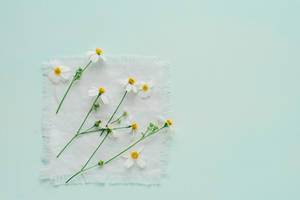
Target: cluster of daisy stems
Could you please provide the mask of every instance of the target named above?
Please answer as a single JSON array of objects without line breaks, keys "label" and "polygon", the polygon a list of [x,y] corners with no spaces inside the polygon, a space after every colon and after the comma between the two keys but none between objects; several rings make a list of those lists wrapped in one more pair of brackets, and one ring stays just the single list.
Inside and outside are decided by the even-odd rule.
[{"label": "cluster of daisy stems", "polygon": [[[104,133],[104,137],[100,139],[99,143],[93,152],[79,171],[69,178],[66,183],[70,182],[76,176],[93,168],[100,167],[109,163],[123,154],[136,145],[141,142],[145,139],[155,134],[164,129],[168,129],[172,124],[172,120],[165,120],[161,123],[158,126],[151,122],[148,126],[144,132],[140,132],[140,137],[134,142],[129,146],[106,161],[102,160],[99,161],[95,164],[87,167],[91,160],[107,138],[113,135],[116,130],[125,129],[131,129],[132,133],[138,131],[138,124],[134,122],[126,126],[117,126],[123,118],[127,117],[128,114],[125,110],[119,117],[115,118],[115,116],[126,97],[129,92],[137,93],[139,89],[143,91],[141,97],[148,97],[149,90],[152,86],[151,82],[147,83],[143,82],[139,87],[134,78],[128,78],[127,80],[121,83],[125,88],[124,93],[119,103],[112,114],[107,122],[104,126],[101,124],[101,120],[97,121],[89,128],[83,131],[82,129],[93,110],[98,110],[102,104],[108,104],[108,99],[105,94],[106,90],[103,88],[98,88],[94,87],[88,91],[90,96],[96,96],[91,106],[76,133],[67,143],[58,154],[57,157],[58,159],[61,155],[74,140],[80,136],[89,135],[87,134],[98,132],[101,137]],[[83,73],[91,64],[97,62],[100,57],[104,62],[105,60],[102,54],[102,50],[97,48],[96,51],[89,52],[90,59],[88,63],[82,68],[78,68],[66,91],[60,102],[56,112],[57,115],[66,97],[75,81],[79,80]],[[138,158],[139,152],[134,151],[129,155],[134,160]],[[54,73],[58,75],[58,68],[54,68]],[[100,100],[100,103],[97,102]]]}]

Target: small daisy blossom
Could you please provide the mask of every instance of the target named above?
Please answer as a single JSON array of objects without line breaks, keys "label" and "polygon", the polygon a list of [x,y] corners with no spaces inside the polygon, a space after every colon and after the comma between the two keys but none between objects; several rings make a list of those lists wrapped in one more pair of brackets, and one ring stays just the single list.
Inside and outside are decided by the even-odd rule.
[{"label": "small daisy blossom", "polygon": [[130,151],[131,152],[127,152],[122,156],[127,159],[126,160],[124,164],[125,167],[128,168],[132,167],[135,162],[140,168],[144,168],[146,167],[146,163],[141,157],[141,155],[140,155],[143,149],[143,147],[141,147],[136,150]]},{"label": "small daisy blossom", "polygon": [[135,122],[134,121],[131,125],[131,128],[130,133],[133,137],[137,134],[138,130],[138,124]]},{"label": "small daisy blossom", "polygon": [[153,83],[152,81],[144,82],[143,81],[138,84],[139,86],[139,93],[138,93],[140,97],[145,98],[149,97],[149,95],[150,97],[152,93]]},{"label": "small daisy blossom", "polygon": [[51,61],[50,64],[49,63],[51,69],[48,75],[49,79],[54,83],[56,84],[60,82],[65,82],[70,79],[71,75],[70,73],[71,71],[69,67],[62,65],[57,61],[55,60],[53,61]]},{"label": "small daisy blossom", "polygon": [[104,61],[105,63],[106,59],[103,55],[102,50],[98,48],[97,48],[93,51],[88,51],[86,54],[89,58],[91,62],[95,63],[98,62],[99,59],[102,59],[103,63]]},{"label": "small daisy blossom", "polygon": [[123,87],[125,88],[127,92],[129,92],[134,91],[132,92],[137,93],[137,85],[135,79],[134,79],[131,77],[128,79],[123,80],[120,82],[122,86]]},{"label": "small daisy blossom", "polygon": [[169,134],[173,131],[172,127],[173,123],[171,120],[167,119],[163,118],[165,117],[159,116],[158,119],[158,124],[159,128],[166,126],[165,127],[165,128],[161,131],[166,133]]},{"label": "small daisy blossom", "polygon": [[99,95],[100,92],[100,98],[103,103],[103,104],[107,104],[109,103],[109,99],[107,95],[106,94],[105,95],[106,91],[105,89],[100,87],[101,88],[93,87],[95,86],[91,87],[88,91],[88,95],[91,97],[93,97]]}]

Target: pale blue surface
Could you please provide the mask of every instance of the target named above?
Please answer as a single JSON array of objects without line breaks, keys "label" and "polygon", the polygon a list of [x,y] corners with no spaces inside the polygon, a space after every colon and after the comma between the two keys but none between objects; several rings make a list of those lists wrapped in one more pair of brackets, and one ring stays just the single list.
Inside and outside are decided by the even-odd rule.
[{"label": "pale blue surface", "polygon": [[[167,199],[240,200],[254,200],[300,199],[300,178],[299,93],[300,51],[299,1],[240,1],[236,0],[218,1],[103,1],[8,1],[1,0],[0,12],[1,32],[1,101],[0,152],[1,164],[0,199],[24,199],[28,200],[43,199],[130,199]],[[175,122],[177,133],[172,150],[168,177],[164,178],[160,187],[86,185],[53,187],[48,183],[39,182],[40,159],[42,146],[41,133],[41,120],[42,92],[40,62],[56,56],[67,56],[80,55],[90,48],[96,46],[103,48],[108,54],[125,54],[156,55],[170,60],[173,64],[173,107],[176,112]]]}]

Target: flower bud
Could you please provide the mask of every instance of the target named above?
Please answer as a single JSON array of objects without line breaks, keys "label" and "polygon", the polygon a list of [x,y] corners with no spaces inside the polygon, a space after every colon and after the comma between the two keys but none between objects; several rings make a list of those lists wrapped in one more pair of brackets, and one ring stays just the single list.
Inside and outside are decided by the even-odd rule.
[{"label": "flower bud", "polygon": [[101,122],[101,120],[99,120],[95,122],[94,125],[94,126],[99,127],[99,126]]},{"label": "flower bud", "polygon": [[101,159],[98,163],[99,167],[100,166],[104,165],[104,161],[102,160]]}]

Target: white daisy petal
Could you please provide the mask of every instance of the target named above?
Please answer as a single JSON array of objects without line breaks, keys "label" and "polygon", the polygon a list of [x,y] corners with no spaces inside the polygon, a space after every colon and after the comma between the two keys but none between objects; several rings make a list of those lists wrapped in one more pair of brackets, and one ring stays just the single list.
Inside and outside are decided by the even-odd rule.
[{"label": "white daisy petal", "polygon": [[143,151],[144,147],[145,146],[140,146],[137,150],[138,153],[141,153]]},{"label": "white daisy petal", "polygon": [[118,136],[118,134],[114,131],[110,131],[112,132],[108,135],[112,138],[117,138]]},{"label": "white daisy petal", "polygon": [[137,85],[139,85],[140,89],[142,89],[142,88],[145,83],[144,81],[140,81]]},{"label": "white daisy petal", "polygon": [[127,85],[128,81],[129,80],[120,80],[120,83],[122,87],[125,87]]},{"label": "white daisy petal", "polygon": [[59,83],[61,79],[60,76],[59,76],[53,73],[55,72],[51,71],[48,75],[48,78],[55,84]]},{"label": "white daisy petal", "polygon": [[133,136],[134,138],[137,133],[137,131],[135,130],[133,130],[132,134],[132,138]]},{"label": "white daisy petal", "polygon": [[105,56],[104,55],[100,55],[101,58],[103,62],[106,62],[107,60]]},{"label": "white daisy petal", "polygon": [[149,81],[147,85],[150,87],[148,88],[152,88],[154,85],[152,80],[150,81]]},{"label": "white daisy petal", "polygon": [[166,119],[162,116],[158,116],[158,121],[162,123],[165,123],[166,121]]},{"label": "white daisy petal", "polygon": [[100,96],[102,101],[104,104],[108,104],[109,103],[109,99],[108,99],[107,95],[103,94]]},{"label": "white daisy petal", "polygon": [[124,158],[130,158],[130,154],[129,153],[125,153],[121,156]]},{"label": "white daisy petal", "polygon": [[89,57],[91,57],[91,56],[96,54],[96,52],[94,51],[89,51],[85,54]]},{"label": "white daisy petal", "polygon": [[93,63],[96,63],[98,61],[99,57],[97,54],[95,54],[91,56],[90,59]]},{"label": "white daisy petal", "polygon": [[131,91],[133,87],[132,86],[131,84],[128,84],[126,88],[126,91],[129,92]]},{"label": "white daisy petal", "polygon": [[67,66],[61,65],[60,68],[63,74],[64,73],[69,72],[72,70]]},{"label": "white daisy petal", "polygon": [[132,128],[129,133],[133,138],[135,136],[135,132]]},{"label": "white daisy petal", "polygon": [[149,89],[146,93],[146,97],[150,97],[152,93],[151,89],[150,91]]},{"label": "white daisy petal", "polygon": [[63,80],[65,81],[69,80],[71,76],[70,75],[69,73],[61,73],[61,75],[60,75]]},{"label": "white daisy petal", "polygon": [[50,66],[54,69],[59,66],[61,65],[59,61],[57,60],[51,60],[49,63]]},{"label": "white daisy petal", "polygon": [[170,137],[173,133],[173,128],[172,127],[168,127],[166,130],[168,131],[166,132]]},{"label": "white daisy petal", "polygon": [[91,87],[88,91],[88,95],[92,97],[95,96],[97,96],[99,92],[98,88],[94,87]]},{"label": "white daisy petal", "polygon": [[143,98],[146,98],[147,96],[146,92],[145,91],[141,91],[140,93],[139,91],[139,96]]},{"label": "white daisy petal", "polygon": [[143,159],[139,158],[139,160],[138,158],[136,162],[137,164],[140,168],[145,168],[146,167],[146,163]]},{"label": "white daisy petal", "polygon": [[132,89],[134,93],[137,93],[137,89],[136,86],[132,86]]},{"label": "white daisy petal", "polygon": [[124,165],[126,168],[130,168],[134,163],[134,161],[130,158],[129,158],[125,161]]}]

